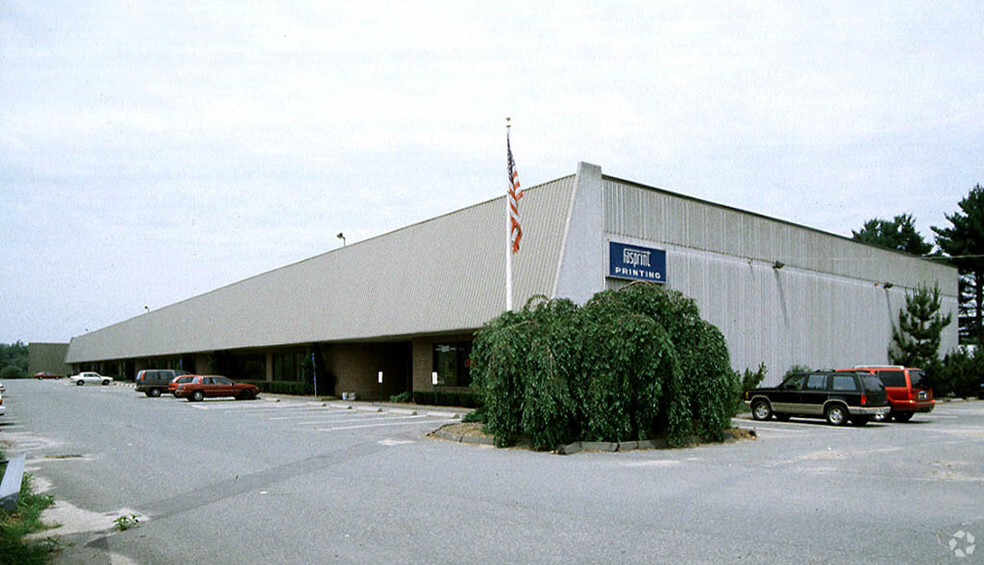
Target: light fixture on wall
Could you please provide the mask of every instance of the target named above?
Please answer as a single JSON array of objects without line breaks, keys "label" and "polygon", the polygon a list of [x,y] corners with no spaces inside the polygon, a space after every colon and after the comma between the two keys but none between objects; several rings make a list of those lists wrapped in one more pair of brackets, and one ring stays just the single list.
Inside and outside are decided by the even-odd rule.
[{"label": "light fixture on wall", "polygon": [[336,237],[339,239],[341,239],[343,243],[343,248],[346,244],[346,240],[344,234],[340,232]]},{"label": "light fixture on wall", "polygon": [[883,283],[883,286],[886,290],[891,288],[895,285],[894,284],[890,282],[887,282]]},{"label": "light fixture on wall", "polygon": [[785,265],[786,264],[778,260],[774,262],[773,267],[775,269],[782,269]]}]

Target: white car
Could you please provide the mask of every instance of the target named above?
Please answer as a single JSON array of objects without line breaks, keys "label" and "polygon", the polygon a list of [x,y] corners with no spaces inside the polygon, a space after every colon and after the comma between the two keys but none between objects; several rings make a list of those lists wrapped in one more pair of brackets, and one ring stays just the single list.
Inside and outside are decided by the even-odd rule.
[{"label": "white car", "polygon": [[5,413],[5,407],[3,404],[2,394],[1,396],[0,394],[0,416],[4,415]]},{"label": "white car", "polygon": [[83,386],[85,384],[95,384],[108,385],[112,383],[113,381],[112,377],[103,376],[94,372],[82,372],[80,373],[69,377],[69,380],[79,386]]}]

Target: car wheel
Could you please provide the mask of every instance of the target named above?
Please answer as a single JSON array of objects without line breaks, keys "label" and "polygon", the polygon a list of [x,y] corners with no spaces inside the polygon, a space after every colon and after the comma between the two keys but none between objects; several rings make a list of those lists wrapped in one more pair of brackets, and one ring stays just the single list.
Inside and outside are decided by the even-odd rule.
[{"label": "car wheel", "polygon": [[863,426],[867,424],[870,420],[870,416],[856,416],[851,419],[852,425],[859,426]]},{"label": "car wheel", "polygon": [[198,390],[193,392],[190,398],[190,400],[198,402],[198,401],[202,401],[204,399],[204,395],[203,391]]},{"label": "car wheel", "polygon": [[152,388],[147,392],[147,396],[153,397],[157,397],[161,396],[161,390],[156,388]]},{"label": "car wheel", "polygon": [[77,382],[76,380],[76,385],[79,386],[84,386],[84,381],[82,380],[78,380]]},{"label": "car wheel", "polygon": [[848,419],[848,413],[845,407],[839,404],[833,404],[827,408],[825,413],[826,421],[830,424],[836,426],[843,425]]},{"label": "car wheel", "polygon": [[104,386],[108,386],[110,383],[110,381],[109,380],[105,380],[100,383]]},{"label": "car wheel", "polygon": [[751,406],[753,418],[757,420],[768,420],[772,415],[772,410],[768,401],[761,399],[757,399]]},{"label": "car wheel", "polygon": [[895,420],[902,423],[908,422],[914,416],[914,412],[898,412],[893,415]]},{"label": "car wheel", "polygon": [[250,400],[254,398],[252,391],[247,390],[243,390],[237,399],[241,400]]}]

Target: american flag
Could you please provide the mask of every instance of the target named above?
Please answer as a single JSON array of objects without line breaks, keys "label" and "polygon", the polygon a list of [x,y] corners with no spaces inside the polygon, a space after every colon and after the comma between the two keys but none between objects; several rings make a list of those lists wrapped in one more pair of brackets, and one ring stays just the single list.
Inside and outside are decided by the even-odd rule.
[{"label": "american flag", "polygon": [[518,173],[515,169],[515,164],[509,140],[509,132],[507,128],[507,159],[509,182],[508,194],[510,215],[510,240],[512,243],[512,253],[518,252],[522,234],[522,230],[519,221],[518,201],[522,198],[523,194],[518,179]]}]

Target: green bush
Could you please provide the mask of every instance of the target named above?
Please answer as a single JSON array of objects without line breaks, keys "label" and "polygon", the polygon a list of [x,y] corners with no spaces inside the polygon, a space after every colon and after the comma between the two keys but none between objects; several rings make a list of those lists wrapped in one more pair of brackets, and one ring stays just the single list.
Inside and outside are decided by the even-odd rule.
[{"label": "green bush", "polygon": [[984,381],[984,355],[980,350],[968,351],[964,349],[957,349],[946,355],[942,361],[934,364],[926,370],[934,390],[934,395],[941,397],[951,395],[959,397],[972,397],[978,395],[980,383]]},{"label": "green bush", "polygon": [[757,388],[764,380],[768,372],[765,362],[761,362],[756,371],[752,371],[746,368],[741,376],[736,376],[740,382],[740,393],[736,400],[736,410],[741,410],[744,406],[743,401],[744,393]]},{"label": "green bush", "polygon": [[721,439],[735,410],[740,384],[732,369],[725,341],[718,329],[701,319],[695,303],[680,293],[652,284],[633,284],[619,290],[599,292],[582,308],[567,300],[548,300],[536,296],[519,312],[505,312],[478,332],[472,348],[473,385],[485,406],[486,428],[495,435],[497,445],[508,445],[525,435],[534,447],[547,448],[575,440],[604,441],[630,441],[663,437],[675,444],[695,433],[705,439]]},{"label": "green bush", "polygon": [[389,401],[395,403],[407,403],[413,400],[411,391],[405,391],[401,393],[390,397]]},{"label": "green bush", "polygon": [[477,408],[480,404],[479,399],[473,391],[464,390],[454,391],[413,391],[412,398],[414,403],[424,405],[450,406],[470,408]]},{"label": "green bush", "polygon": [[795,364],[788,369],[783,378],[784,380],[794,374],[801,373],[809,373],[813,371],[810,366],[802,364]]},{"label": "green bush", "polygon": [[259,388],[261,393],[300,395],[314,395],[314,389],[313,384],[308,382],[288,381],[239,381],[255,385]]}]

